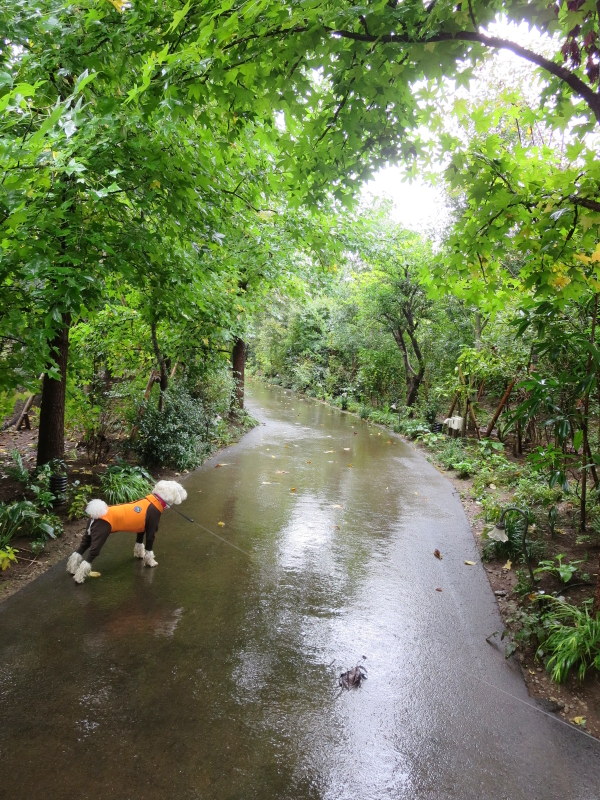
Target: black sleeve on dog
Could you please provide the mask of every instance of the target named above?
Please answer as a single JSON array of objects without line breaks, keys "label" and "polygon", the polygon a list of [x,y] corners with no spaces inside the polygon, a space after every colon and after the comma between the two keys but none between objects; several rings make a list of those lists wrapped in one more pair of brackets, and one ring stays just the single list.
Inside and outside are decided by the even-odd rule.
[{"label": "black sleeve on dog", "polygon": [[106,520],[98,519],[94,519],[89,529],[91,540],[91,545],[86,559],[90,564],[99,553],[111,532],[111,526]]},{"label": "black sleeve on dog", "polygon": [[149,505],[146,515],[145,528],[145,547],[147,551],[153,551],[153,542],[160,522],[161,512],[153,505]]},{"label": "black sleeve on dog", "polygon": [[136,535],[136,543],[141,544],[145,543],[144,542],[144,532],[143,532]]}]

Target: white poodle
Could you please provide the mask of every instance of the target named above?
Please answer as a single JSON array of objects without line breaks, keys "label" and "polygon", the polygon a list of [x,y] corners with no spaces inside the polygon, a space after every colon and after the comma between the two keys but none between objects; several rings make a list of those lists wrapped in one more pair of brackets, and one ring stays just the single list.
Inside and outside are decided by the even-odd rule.
[{"label": "white poodle", "polygon": [[[91,571],[93,559],[99,554],[109,535],[117,531],[125,531],[137,534],[134,550],[134,557],[143,559],[144,566],[153,567],[159,565],[154,556],[153,547],[154,538],[158,528],[162,511],[172,505],[178,505],[187,498],[187,492],[178,482],[162,480],[154,486],[152,493],[141,499],[131,503],[109,506],[100,499],[91,499],[86,508],[86,512],[91,518],[87,526],[79,547],[68,559],[66,570],[73,576],[76,583],[83,583]],[[88,549],[87,561],[82,557]]]}]

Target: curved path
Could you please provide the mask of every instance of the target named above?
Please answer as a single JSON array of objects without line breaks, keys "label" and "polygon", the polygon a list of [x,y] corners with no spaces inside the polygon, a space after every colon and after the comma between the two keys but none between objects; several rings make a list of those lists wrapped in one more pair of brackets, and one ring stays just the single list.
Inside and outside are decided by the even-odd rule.
[{"label": "curved path", "polygon": [[[132,559],[133,537],[115,534],[95,564],[103,576],[76,587],[60,565],[0,606],[0,743],[2,796],[16,800],[92,798],[99,800],[403,800],[596,800],[600,797],[600,743],[541,710],[528,695],[518,670],[484,639],[501,625],[463,510],[449,483],[417,452],[379,429],[316,403],[256,387],[249,405],[262,424],[185,480],[190,498],[180,509],[196,521],[191,524],[171,510],[165,514],[155,549],[160,567],[151,571]],[[336,677],[364,657],[369,677],[357,691],[339,691]]]}]

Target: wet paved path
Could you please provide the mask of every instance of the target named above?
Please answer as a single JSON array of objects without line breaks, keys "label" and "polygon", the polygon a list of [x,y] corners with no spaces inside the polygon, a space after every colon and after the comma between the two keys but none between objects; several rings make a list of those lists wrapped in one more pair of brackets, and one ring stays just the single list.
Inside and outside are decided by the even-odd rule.
[{"label": "wet paved path", "polygon": [[[166,511],[155,548],[160,567],[151,571],[132,559],[133,536],[114,535],[95,564],[103,576],[78,587],[65,573],[63,563],[0,606],[0,797],[9,799],[229,800],[600,800],[600,744],[535,707],[516,669],[484,639],[501,626],[482,566],[468,567],[464,560],[479,561],[470,531],[453,489],[418,453],[374,427],[310,401],[255,387],[250,407],[263,424],[186,480],[189,499],[180,509],[200,524],[192,524]],[[336,677],[365,655],[369,678],[358,691],[338,691]],[[236,546],[208,534],[201,525]]]}]

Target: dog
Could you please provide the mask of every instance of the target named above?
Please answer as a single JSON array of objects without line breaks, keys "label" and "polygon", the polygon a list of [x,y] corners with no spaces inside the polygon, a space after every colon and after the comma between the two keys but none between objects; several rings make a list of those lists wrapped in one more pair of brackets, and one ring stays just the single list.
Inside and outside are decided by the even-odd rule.
[{"label": "dog", "polygon": [[[144,566],[155,567],[159,564],[155,559],[153,548],[154,538],[159,526],[162,511],[172,505],[178,505],[187,498],[187,492],[178,482],[161,480],[154,487],[149,495],[131,503],[109,506],[101,499],[92,499],[86,507],[86,513],[90,518],[78,549],[71,554],[67,562],[66,571],[72,575],[76,583],[82,584],[90,574],[93,560],[97,557],[111,533],[119,531],[133,532],[137,534],[133,557],[143,559]],[[84,555],[89,550],[85,560]]]}]

